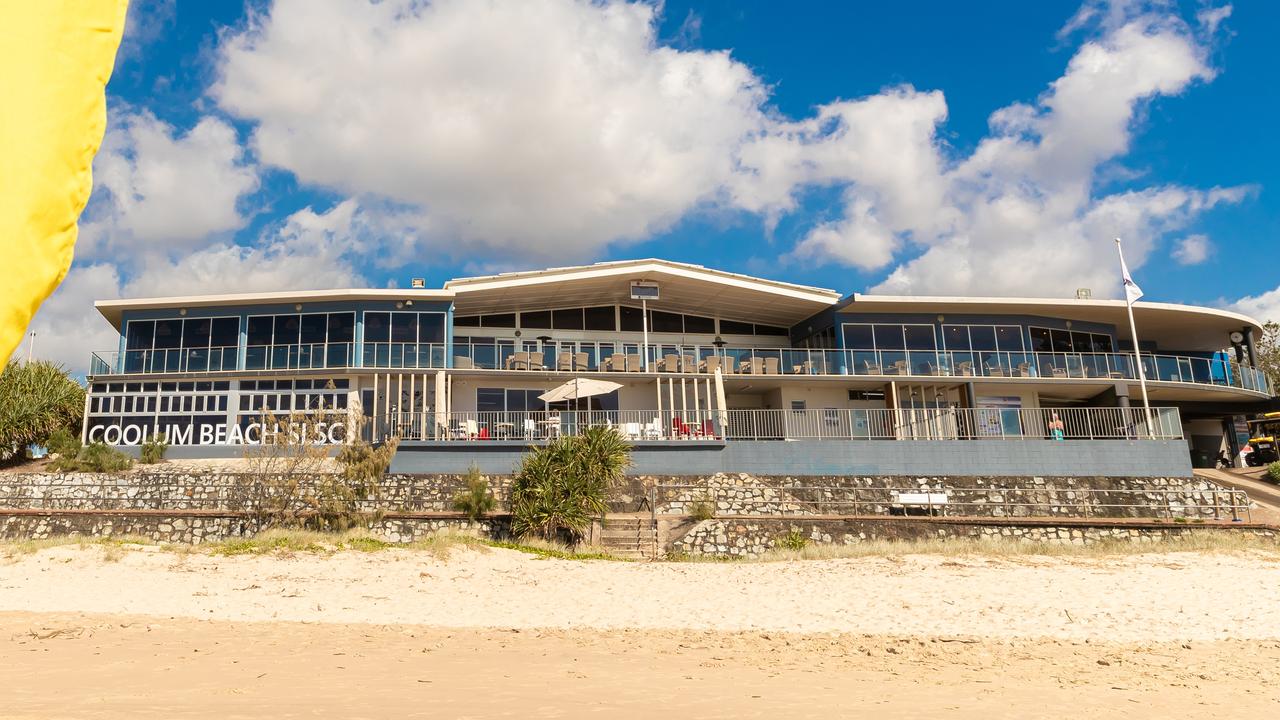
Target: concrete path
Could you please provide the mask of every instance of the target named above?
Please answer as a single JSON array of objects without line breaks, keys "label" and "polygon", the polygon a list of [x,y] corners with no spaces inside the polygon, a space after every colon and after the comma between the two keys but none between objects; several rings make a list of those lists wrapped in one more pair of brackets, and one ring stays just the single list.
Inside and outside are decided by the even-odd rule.
[{"label": "concrete path", "polygon": [[1244,491],[1259,508],[1252,511],[1253,521],[1280,525],[1280,486],[1263,479],[1264,469],[1259,468],[1226,470],[1212,469],[1195,469],[1194,474],[1230,488]]}]

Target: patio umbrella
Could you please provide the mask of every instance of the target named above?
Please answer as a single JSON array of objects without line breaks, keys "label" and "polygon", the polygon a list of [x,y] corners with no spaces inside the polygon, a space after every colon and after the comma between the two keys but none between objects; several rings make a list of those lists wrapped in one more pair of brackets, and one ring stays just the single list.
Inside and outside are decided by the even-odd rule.
[{"label": "patio umbrella", "polygon": [[622,387],[619,383],[603,380],[587,378],[575,378],[538,396],[540,400],[549,403],[581,399],[609,393]]}]

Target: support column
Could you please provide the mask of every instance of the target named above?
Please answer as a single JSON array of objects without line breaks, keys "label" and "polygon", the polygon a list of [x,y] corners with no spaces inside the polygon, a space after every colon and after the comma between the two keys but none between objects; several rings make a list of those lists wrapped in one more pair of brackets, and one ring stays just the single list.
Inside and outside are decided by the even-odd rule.
[{"label": "support column", "polygon": [[1243,329],[1244,338],[1249,357],[1248,364],[1252,367],[1257,367],[1256,349],[1253,328],[1250,326],[1245,326]]},{"label": "support column", "polygon": [[723,377],[721,369],[717,367],[714,372],[714,386],[718,418],[720,426],[721,438],[727,438],[729,431],[728,425],[729,421],[727,410],[726,396],[723,381]]},{"label": "support column", "polygon": [[378,430],[378,411],[377,413],[379,395],[378,390],[379,385],[377,373],[373,373],[373,380],[372,397],[370,411],[371,422],[370,437],[370,442],[376,441]]},{"label": "support column", "polygon": [[446,374],[445,370],[438,370],[435,376],[434,420],[435,428],[434,437],[441,438],[447,434],[447,427],[448,417],[446,413],[447,394],[446,387]]}]

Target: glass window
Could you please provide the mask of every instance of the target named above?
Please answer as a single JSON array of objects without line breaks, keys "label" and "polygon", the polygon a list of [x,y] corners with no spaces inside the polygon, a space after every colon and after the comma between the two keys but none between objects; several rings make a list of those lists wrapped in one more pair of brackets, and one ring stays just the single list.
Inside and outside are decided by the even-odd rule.
[{"label": "glass window", "polygon": [[642,309],[628,306],[620,306],[620,315],[621,331],[638,332],[643,329]]},{"label": "glass window", "polygon": [[455,326],[472,327],[479,327],[481,324],[479,316],[455,316],[454,321]]},{"label": "glass window", "polygon": [[477,409],[482,412],[487,411],[500,411],[504,410],[505,400],[505,391],[501,388],[477,388]]},{"label": "glass window", "polygon": [[273,340],[275,345],[290,345],[299,343],[300,319],[299,315],[278,315],[274,317],[274,335]]},{"label": "glass window", "polygon": [[484,327],[492,327],[513,328],[516,326],[514,313],[502,314],[486,315],[482,317],[482,323]]},{"label": "glass window", "polygon": [[354,341],[354,334],[355,318],[354,313],[332,313],[327,316],[327,338],[329,343],[349,343]]},{"label": "glass window", "polygon": [[215,347],[226,347],[239,345],[239,318],[231,317],[213,318],[211,325],[211,337],[210,344]]},{"label": "glass window", "polygon": [[549,329],[552,327],[551,322],[551,311],[537,311],[535,312],[522,312],[520,315],[520,323],[522,328],[537,329]]},{"label": "glass window", "polygon": [[908,325],[904,327],[906,343],[906,348],[910,350],[932,350],[936,349],[936,344],[933,326],[929,325]]},{"label": "glass window", "polygon": [[713,318],[693,315],[684,315],[684,330],[686,333],[715,334],[715,323]]},{"label": "glass window", "polygon": [[651,311],[651,331],[666,333],[684,333],[683,318],[680,314],[657,311]]},{"label": "glass window", "polygon": [[183,331],[182,346],[189,348],[199,348],[208,346],[211,332],[211,320],[207,318],[188,319],[183,323]]},{"label": "glass window", "polygon": [[152,348],[154,339],[155,321],[132,321],[127,324],[126,349],[133,350],[148,350]]},{"label": "glass window", "polygon": [[506,410],[512,412],[523,412],[527,410],[527,394],[525,390],[509,390],[506,391]]},{"label": "glass window", "polygon": [[1114,352],[1112,338],[1108,335],[1095,334],[1093,337],[1094,348],[1095,352],[1099,352],[1110,353]]},{"label": "glass window", "polygon": [[966,351],[971,350],[968,327],[961,325],[943,325],[943,338],[945,349],[952,351]]},{"label": "glass window", "polygon": [[1051,330],[1051,336],[1052,348],[1054,352],[1072,352],[1071,334],[1068,330]]},{"label": "glass window", "polygon": [[417,343],[417,319],[415,313],[391,313],[391,341],[397,343]]},{"label": "glass window", "polygon": [[[613,306],[587,307],[584,312],[585,329],[589,330],[606,331],[614,331],[616,327],[615,310]],[[705,332],[713,332],[709,330]]]},{"label": "glass window", "polygon": [[1093,350],[1091,337],[1089,333],[1081,332],[1072,332],[1071,334],[1074,352],[1092,352]]},{"label": "glass window", "polygon": [[873,327],[876,349],[883,350],[900,350],[904,349],[903,326],[899,325],[889,325],[874,325]]},{"label": "glass window", "polygon": [[848,324],[843,327],[845,348],[849,349],[872,350],[875,348],[873,335],[871,325],[863,324]]},{"label": "glass window", "polygon": [[971,342],[971,346],[974,351],[993,351],[997,350],[995,329],[991,326],[973,325],[969,327]]},{"label": "glass window", "polygon": [[996,331],[998,350],[1006,352],[1021,352],[1025,349],[1020,326],[997,326]]},{"label": "glass window", "polygon": [[1031,343],[1031,350],[1035,352],[1050,352],[1052,347],[1051,334],[1048,329],[1036,327],[1030,327],[1029,332]]},{"label": "glass window", "polygon": [[181,342],[182,320],[178,319],[172,320],[162,320],[156,321],[155,328],[155,348],[160,349],[180,347]]},{"label": "glass window", "polygon": [[750,323],[746,323],[730,320],[721,319],[719,325],[721,334],[742,335],[750,335],[754,334],[754,326]]},{"label": "glass window", "polygon": [[581,308],[555,310],[552,313],[552,321],[554,329],[569,330],[583,330],[583,312]]},{"label": "glass window", "polygon": [[364,333],[363,338],[366,343],[385,343],[390,342],[390,312],[365,312],[364,317]]},{"label": "glass window", "polygon": [[444,322],[444,315],[440,313],[418,313],[418,342],[439,344],[444,342],[445,331]]},{"label": "glass window", "polygon": [[272,318],[269,316],[253,316],[248,319],[247,336],[247,343],[252,346],[264,345],[268,345],[272,344]]},{"label": "glass window", "polygon": [[306,314],[301,316],[300,325],[301,330],[300,333],[302,343],[325,343],[327,334],[327,315],[323,314]]},{"label": "glass window", "polygon": [[789,336],[789,332],[788,328],[782,327],[763,325],[756,324],[754,327],[755,334],[769,336]]}]

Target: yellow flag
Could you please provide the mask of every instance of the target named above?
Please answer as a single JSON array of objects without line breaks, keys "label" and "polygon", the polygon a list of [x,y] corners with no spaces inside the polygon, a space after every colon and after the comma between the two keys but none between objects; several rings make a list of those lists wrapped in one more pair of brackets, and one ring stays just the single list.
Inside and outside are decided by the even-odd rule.
[{"label": "yellow flag", "polygon": [[78,219],[91,193],[91,163],[102,141],[106,122],[105,91],[125,24],[127,0],[0,0],[0,361],[7,362],[39,306],[63,280],[72,261]]}]

